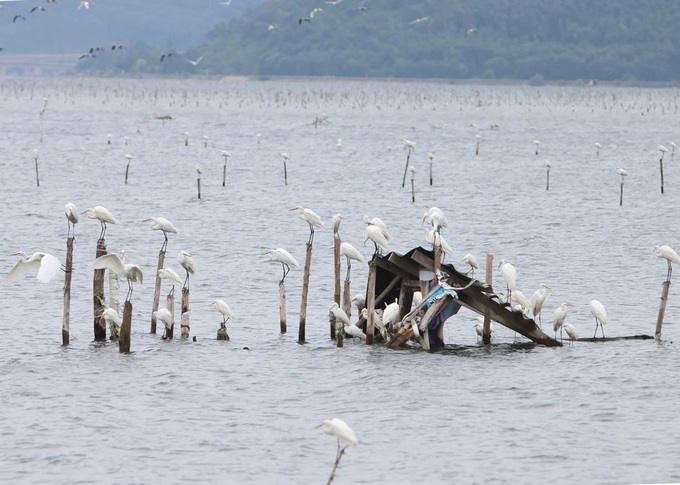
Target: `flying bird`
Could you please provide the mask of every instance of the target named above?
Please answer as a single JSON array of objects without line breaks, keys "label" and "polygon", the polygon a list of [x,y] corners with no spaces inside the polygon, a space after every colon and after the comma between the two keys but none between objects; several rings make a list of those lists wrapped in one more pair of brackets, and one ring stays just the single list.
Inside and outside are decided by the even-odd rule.
[{"label": "flying bird", "polygon": [[194,60],[187,59],[187,61],[195,67],[202,61],[203,57],[204,56],[200,56],[198,59]]},{"label": "flying bird", "polygon": [[425,16],[427,17],[424,17],[418,18],[408,23],[409,25],[413,25],[418,24],[425,22],[429,20],[429,17]]},{"label": "flying bird", "polygon": [[23,15],[19,14],[18,14],[13,17],[13,22],[14,24],[17,20],[21,20],[25,21],[26,19]]},{"label": "flying bird", "polygon": [[29,257],[25,254],[21,252],[13,252],[10,256],[20,256],[20,259],[1,282],[4,284],[10,284],[29,273],[37,272],[36,279],[41,283],[49,283],[57,274],[61,267],[59,260],[53,255],[43,252],[35,252]]}]

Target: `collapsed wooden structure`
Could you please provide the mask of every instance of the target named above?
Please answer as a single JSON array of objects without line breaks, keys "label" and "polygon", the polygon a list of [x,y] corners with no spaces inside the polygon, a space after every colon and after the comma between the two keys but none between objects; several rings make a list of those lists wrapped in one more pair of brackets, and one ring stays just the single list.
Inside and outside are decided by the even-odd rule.
[{"label": "collapsed wooden structure", "polygon": [[[438,252],[418,247],[403,255],[392,252],[385,255],[375,255],[370,265],[366,299],[368,315],[372,315],[372,310],[383,308],[387,304],[398,301],[399,313],[396,319],[397,323],[387,343],[392,349],[404,346],[407,341],[415,337],[425,349],[432,350],[443,348],[443,324],[451,316],[456,314],[461,307],[465,307],[502,325],[524,336],[538,344],[552,347],[563,345],[544,333],[532,318],[528,318],[520,311],[515,310],[494,293],[492,286],[481,282],[457,271],[452,264],[441,264]],[[416,291],[421,291],[423,298],[421,303],[412,309],[413,296]],[[372,322],[367,322],[367,334],[371,334]],[[370,290],[374,282],[374,293]]]}]

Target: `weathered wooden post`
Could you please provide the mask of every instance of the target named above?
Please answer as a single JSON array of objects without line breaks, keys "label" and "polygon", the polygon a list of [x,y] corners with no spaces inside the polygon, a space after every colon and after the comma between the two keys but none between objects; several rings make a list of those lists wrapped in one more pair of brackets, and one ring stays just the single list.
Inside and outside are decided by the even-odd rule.
[{"label": "weathered wooden post", "polygon": [[366,304],[367,314],[366,337],[366,345],[373,345],[374,327],[375,294],[375,289],[377,265],[376,265],[375,260],[378,256],[374,253],[372,260],[368,262],[369,269],[367,287],[367,299]]},{"label": "weathered wooden post", "polygon": [[201,198],[201,181],[202,167],[200,164],[196,166],[197,176],[197,188],[198,200],[202,199]]},{"label": "weathered wooden post", "polygon": [[187,146],[189,145],[189,134],[188,132],[184,132],[184,145]]},{"label": "weathered wooden post", "polygon": [[[101,317],[105,308],[104,281],[105,269],[94,269],[93,286],[94,327],[94,341],[101,341],[106,340],[106,326]],[[100,257],[107,254],[105,238],[97,240],[96,258]]]},{"label": "weathered wooden post", "polygon": [[[341,257],[340,252],[341,240],[338,233],[334,233],[334,301],[339,305],[343,306],[343,310],[347,313],[347,311],[344,307],[344,303],[341,302]],[[330,323],[330,337],[333,341],[336,337],[335,325],[334,321]]]},{"label": "weathered wooden post", "polygon": [[666,280],[663,284],[662,289],[662,293],[660,306],[657,321],[655,333],[655,338],[660,339],[661,335],[666,306],[667,302],[670,284],[670,280]]},{"label": "weathered wooden post", "polygon": [[625,178],[628,174],[626,170],[622,168],[618,168],[617,171],[618,174],[621,175],[620,192],[620,206],[624,205],[623,204],[623,198],[624,182]]},{"label": "weathered wooden post", "polygon": [[551,162],[549,161],[545,161],[546,169],[546,191],[549,191],[550,187],[550,174]]},{"label": "weathered wooden post", "polygon": [[71,289],[72,267],[73,249],[74,237],[69,237],[67,240],[67,251],[65,267],[64,301],[63,319],[62,328],[62,345],[65,346],[69,345],[70,341],[70,295]]},{"label": "weathered wooden post", "polygon": [[481,136],[479,135],[475,135],[476,143],[475,155],[478,156],[480,152]]},{"label": "weathered wooden post", "polygon": [[340,348],[344,347],[344,330],[342,322],[338,321],[339,320],[334,320],[333,324],[335,329],[336,338],[337,344],[336,344],[338,348]]},{"label": "weathered wooden post", "polygon": [[413,166],[409,166],[408,169],[411,174],[411,180],[410,178],[411,183],[412,195],[412,203],[415,203],[415,193],[414,178],[416,171],[415,167]]},{"label": "weathered wooden post", "polygon": [[[482,340],[485,345],[491,344],[491,323],[490,314],[487,307],[484,316],[483,329],[483,333]],[[487,253],[486,258],[486,284],[491,286],[493,281],[493,259],[494,259],[492,254]]]},{"label": "weathered wooden post", "polygon": [[119,353],[130,353],[131,316],[132,318],[132,306],[129,300],[124,303],[123,319],[120,330],[119,345]]},{"label": "weathered wooden post", "polygon": [[433,157],[434,157],[432,153],[428,153],[429,163],[429,181],[431,187],[433,184]]},{"label": "weathered wooden post", "polygon": [[165,251],[161,250],[159,253],[158,258],[157,268],[155,280],[155,287],[153,300],[152,307],[151,326],[150,331],[151,334],[156,334],[157,327],[157,323],[155,313],[158,310],[160,298],[161,284],[161,279],[159,275],[159,272],[164,266]]},{"label": "weathered wooden post", "polygon": [[300,318],[298,342],[300,344],[305,344],[305,337],[306,315],[310,273],[312,253],[312,244],[307,242],[303,282],[302,296],[301,301]]},{"label": "weathered wooden post", "polygon": [[[441,244],[434,246],[433,270],[434,275],[436,276],[441,268],[442,252]],[[427,294],[428,293],[423,293],[422,292],[423,296]],[[429,288],[428,291],[429,293]]]},{"label": "weathered wooden post", "polygon": [[407,155],[405,168],[403,176],[402,184],[402,188],[404,188],[410,162],[410,158],[411,152],[415,147],[415,143],[409,140],[405,139],[403,141],[407,149]]},{"label": "weathered wooden post", "polygon": [[287,187],[287,160],[289,159],[289,155],[287,153],[283,153],[281,154],[284,160],[283,162],[284,168],[284,182]]},{"label": "weathered wooden post", "polygon": [[38,155],[38,149],[34,149],[33,152],[34,152],[35,162],[35,163],[36,183],[39,188],[40,185],[39,178]]},{"label": "weathered wooden post", "polygon": [[[175,315],[174,308],[174,295],[171,293],[169,293],[166,298],[166,306],[170,313],[172,318],[172,330],[174,334]],[[188,338],[188,328],[185,333],[185,328],[181,327],[181,334],[182,338]]]},{"label": "weathered wooden post", "polygon": [[341,306],[343,310],[347,315],[347,316],[351,318],[351,300],[350,296],[351,290],[351,283],[349,279],[350,278],[346,278],[344,282],[344,286],[342,302]]},{"label": "weathered wooden post", "polygon": [[[181,314],[180,320],[182,329],[186,328],[188,330],[190,329],[189,296],[189,289],[183,286],[182,291]],[[172,339],[174,330],[174,321],[171,328],[168,332],[168,338]]]},{"label": "weathered wooden post", "polygon": [[279,304],[280,326],[280,333],[283,334],[287,333],[287,319],[286,312],[287,314],[286,303],[286,292],[284,280],[282,279],[279,283]]},{"label": "weathered wooden post", "polygon": [[127,162],[125,174],[125,185],[129,184],[128,183],[128,180],[129,168],[131,161],[133,158],[133,156],[129,154],[126,154],[125,157],[127,160]]},{"label": "weathered wooden post", "polygon": [[668,152],[668,149],[662,145],[659,145],[658,148],[661,153],[660,162],[660,169],[661,191],[662,195],[664,192],[664,180],[663,163],[663,159],[666,152]]},{"label": "weathered wooden post", "polygon": [[230,157],[230,153],[226,151],[223,150],[221,153],[224,159],[223,174],[223,181],[222,186],[225,187],[226,185],[226,180],[227,166],[228,158]]}]

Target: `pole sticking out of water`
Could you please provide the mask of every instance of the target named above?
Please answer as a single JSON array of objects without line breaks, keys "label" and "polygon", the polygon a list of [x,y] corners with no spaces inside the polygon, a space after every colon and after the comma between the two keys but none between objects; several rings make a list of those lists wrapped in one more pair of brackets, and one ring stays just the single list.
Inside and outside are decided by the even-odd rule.
[{"label": "pole sticking out of water", "polygon": [[[181,313],[180,322],[182,333],[186,328],[187,336],[190,329],[190,319],[189,298],[190,294],[188,288],[184,287],[182,289]],[[168,338],[172,338],[174,331],[174,320],[173,325],[168,332]]]},{"label": "pole sticking out of water", "polygon": [[154,294],[152,306],[151,323],[150,334],[156,334],[157,327],[157,323],[155,315],[157,311],[159,306],[161,286],[161,279],[159,275],[159,271],[164,267],[164,260],[166,252],[162,249],[159,253],[156,273]]},{"label": "pole sticking out of water", "polygon": [[125,158],[127,159],[127,162],[125,174],[125,183],[127,186],[128,182],[128,178],[130,162],[132,161],[133,157],[133,156],[129,154],[125,154]]},{"label": "pole sticking out of water", "polygon": [[414,166],[410,165],[408,168],[408,171],[411,175],[411,180],[410,178],[411,183],[412,199],[412,203],[415,203],[415,192],[414,179],[416,171],[416,170]]},{"label": "pole sticking out of water", "polygon": [[629,175],[628,174],[626,170],[622,168],[618,168],[617,171],[618,174],[621,175],[620,192],[620,206],[623,206],[623,201],[624,183],[625,177]]},{"label": "pole sticking out of water", "polygon": [[480,153],[481,136],[479,135],[475,135],[476,143],[475,155],[478,156]]},{"label": "pole sticking out of water", "polygon": [[549,191],[550,189],[550,174],[551,162],[548,160],[545,161],[546,171],[546,191]]},{"label": "pole sticking out of water", "polygon": [[298,343],[303,345],[305,342],[306,315],[308,294],[312,255],[312,244],[307,242],[306,250],[306,254],[304,271],[300,315]]},{"label": "pole sticking out of water", "polygon": [[661,191],[662,195],[664,192],[664,180],[663,163],[663,159],[666,152],[668,152],[668,149],[662,145],[659,145],[658,148],[661,153],[660,162],[660,171]]},{"label": "pole sticking out of water", "polygon": [[43,108],[39,114],[40,135],[40,142],[42,145],[43,141],[43,118],[48,102],[48,98],[44,97],[43,100],[44,104]]},{"label": "pole sticking out of water", "polygon": [[196,164],[197,178],[197,189],[198,193],[197,195],[199,201],[201,198],[201,176],[203,169],[202,167],[199,163],[197,166]]},{"label": "pole sticking out of water", "polygon": [[662,288],[662,292],[661,301],[657,321],[655,333],[655,338],[660,339],[661,335],[666,306],[667,303],[670,284],[670,280],[666,280],[663,284]]},{"label": "pole sticking out of water", "polygon": [[287,160],[289,159],[289,155],[286,153],[281,153],[282,156],[284,160],[283,159],[284,173],[284,182],[287,187]]},{"label": "pole sticking out of water", "polygon": [[[334,233],[334,248],[333,246],[334,254],[334,302],[341,306],[341,257],[340,252],[341,240],[338,233]],[[331,340],[335,340],[336,338],[335,324],[333,319],[330,323],[330,336]]]},{"label": "pole sticking out of water", "polygon": [[594,145],[596,148],[596,154],[597,158],[599,158],[600,152],[601,148],[602,150],[602,145],[599,143],[595,143]]},{"label": "pole sticking out of water", "polygon": [[366,345],[373,345],[374,325],[375,297],[376,271],[377,273],[375,260],[378,254],[374,254],[372,259],[368,262],[369,269],[367,287],[367,299],[366,304],[367,314],[366,337]]},{"label": "pole sticking out of water", "polygon": [[[104,310],[105,310],[104,279],[105,269],[94,269],[93,286],[93,300],[94,322],[94,341],[106,341],[106,329],[105,324],[101,318]],[[107,254],[106,245],[106,241],[102,238],[97,241],[96,255],[95,259]]]},{"label": "pole sticking out of water", "polygon": [[128,299],[124,304],[123,318],[122,323],[120,328],[119,345],[119,353],[129,353],[130,351],[131,320],[132,314],[132,304]]},{"label": "pole sticking out of water", "polygon": [[36,183],[38,187],[40,186],[39,177],[39,172],[38,159],[39,161],[38,153],[38,149],[34,149],[33,151],[34,155],[35,165]]},{"label": "pole sticking out of water", "polygon": [[71,285],[72,271],[73,249],[74,237],[69,237],[67,240],[67,251],[65,267],[64,304],[62,330],[62,346],[68,346],[70,342],[70,301]]},{"label": "pole sticking out of water", "polygon": [[279,283],[279,305],[280,327],[280,333],[283,334],[287,333],[287,319],[286,312],[287,314],[286,303],[286,292],[285,283],[283,279]]},{"label": "pole sticking out of water", "polygon": [[188,132],[184,132],[184,142],[185,146],[188,146],[189,144],[189,134]]},{"label": "pole sticking out of water", "polygon": [[429,163],[429,183],[431,187],[433,184],[433,160],[434,156],[432,153],[428,153]]},{"label": "pole sticking out of water", "polygon": [[203,135],[204,144],[204,148],[207,148],[208,144],[209,136],[207,135]]},{"label": "pole sticking out of water", "polygon": [[225,187],[226,185],[227,164],[230,154],[229,151],[222,150],[221,153],[224,159],[223,174],[223,181],[222,186]]},{"label": "pole sticking out of water", "polygon": [[[487,310],[484,315],[483,328],[483,335],[482,340],[485,345],[489,345],[491,342],[491,323],[490,314]],[[486,284],[490,286],[492,285],[493,277],[493,260],[494,258],[492,254],[487,253],[486,258]]]}]

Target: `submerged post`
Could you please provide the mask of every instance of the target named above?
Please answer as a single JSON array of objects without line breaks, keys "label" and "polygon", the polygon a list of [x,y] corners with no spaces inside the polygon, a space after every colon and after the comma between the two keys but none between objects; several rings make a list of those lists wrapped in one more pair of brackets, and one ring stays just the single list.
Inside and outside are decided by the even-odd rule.
[{"label": "submerged post", "polygon": [[366,337],[366,345],[373,345],[374,327],[375,294],[376,274],[377,273],[375,259],[378,255],[374,255],[372,259],[368,262],[369,269],[367,287],[367,297],[366,306],[367,312]]},{"label": "submerged post", "polygon": [[157,322],[155,316],[155,312],[158,310],[160,298],[161,284],[161,279],[159,275],[159,271],[163,268],[164,264],[165,250],[160,250],[158,257],[158,261],[156,274],[155,281],[155,287],[153,300],[152,307],[151,326],[150,331],[151,334],[156,334],[157,326]]},{"label": "submerged post", "polygon": [[669,279],[663,282],[661,301],[658,315],[655,333],[655,338],[659,339],[661,336],[662,329],[665,312],[668,296],[670,284]]},{"label": "submerged post", "polygon": [[623,204],[623,195],[624,187],[623,178],[620,185],[620,206],[624,205]]},{"label": "submerged post", "polygon": [[[93,299],[94,321],[94,341],[102,341],[106,340],[106,330],[105,323],[101,321],[101,317],[105,308],[104,281],[105,269],[94,269],[93,286]],[[105,239],[99,239],[97,242],[96,257],[97,258],[107,254]]]},{"label": "submerged post", "polygon": [[[490,314],[487,308],[484,315],[483,328],[483,333],[482,340],[485,345],[491,344],[491,323]],[[492,286],[493,276],[493,259],[494,259],[492,254],[487,253],[486,258],[486,283],[490,286]]]},{"label": "submerged post", "polygon": [[64,301],[63,319],[62,328],[62,345],[67,346],[70,342],[70,296],[71,288],[72,268],[73,248],[74,238],[70,236],[67,240],[67,253],[65,267]]},{"label": "submerged post", "polygon": [[[181,314],[181,329],[184,331],[185,328],[188,333],[190,330],[190,319],[189,298],[190,294],[188,288],[184,287],[182,289]],[[168,338],[172,339],[174,331],[174,321],[173,324],[168,332]]]},{"label": "submerged post", "polygon": [[[334,300],[339,306],[343,306],[341,303],[341,256],[340,252],[341,240],[337,232],[334,236]],[[333,341],[336,337],[336,334],[334,322],[330,322],[330,337]]]},{"label": "submerged post", "polygon": [[287,314],[286,303],[286,291],[285,284],[282,279],[279,283],[279,305],[280,327],[280,333],[283,334],[287,333],[287,319],[286,312]]},{"label": "submerged post", "polygon": [[307,243],[303,282],[302,297],[301,301],[300,318],[298,342],[300,344],[305,344],[305,337],[306,315],[310,273],[312,253],[312,243]]},{"label": "submerged post", "polygon": [[119,346],[119,353],[129,353],[130,351],[131,318],[132,314],[132,306],[130,301],[126,301],[124,305],[123,317],[122,324],[120,329]]}]

